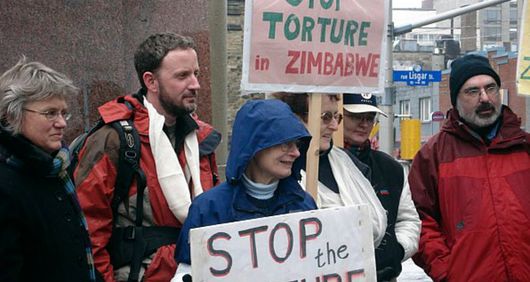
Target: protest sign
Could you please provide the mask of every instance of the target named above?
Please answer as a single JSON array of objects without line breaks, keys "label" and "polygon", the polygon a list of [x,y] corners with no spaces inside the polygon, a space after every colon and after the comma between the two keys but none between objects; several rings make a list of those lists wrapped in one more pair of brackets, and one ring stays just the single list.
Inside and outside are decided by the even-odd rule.
[{"label": "protest sign", "polygon": [[517,75],[517,79],[516,81],[519,95],[530,95],[530,5],[525,0],[523,7],[521,28],[519,37],[520,39],[520,49],[518,54]]},{"label": "protest sign", "polygon": [[270,281],[279,282],[376,281],[374,251],[371,224],[368,207],[364,205],[355,206],[325,209],[268,217],[194,229],[190,230],[190,237],[193,281]]},{"label": "protest sign", "polygon": [[357,1],[353,0],[246,0],[245,5],[245,16],[243,62],[242,89],[249,91],[273,91],[334,93],[353,92],[360,93],[382,90],[384,83],[384,71],[385,59],[383,50],[386,42],[387,20],[385,16],[388,9],[388,0]]}]

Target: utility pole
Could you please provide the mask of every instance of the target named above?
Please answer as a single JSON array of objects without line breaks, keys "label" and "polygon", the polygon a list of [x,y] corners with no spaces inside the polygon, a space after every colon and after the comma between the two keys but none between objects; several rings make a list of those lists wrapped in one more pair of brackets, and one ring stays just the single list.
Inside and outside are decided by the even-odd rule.
[{"label": "utility pole", "polygon": [[395,93],[394,95],[393,76],[393,43],[395,35],[394,34],[394,26],[392,20],[392,0],[390,0],[389,3],[388,15],[389,20],[386,47],[386,59],[387,57],[385,73],[385,85],[383,98],[380,107],[383,112],[387,113],[388,117],[386,118],[380,115],[380,126],[379,139],[380,150],[391,155],[394,147],[394,130],[393,125],[394,117],[393,108]]},{"label": "utility pole", "polygon": [[[396,36],[411,32],[413,29],[441,21],[449,19],[471,12],[510,1],[511,0],[493,0],[482,2],[459,8],[436,15],[433,17],[399,27],[394,27],[393,23],[389,24],[389,31],[386,52],[387,61],[386,67],[385,92],[383,96],[383,100],[380,108],[388,114],[388,118],[381,117],[380,138],[380,150],[391,155],[395,144],[393,126],[394,121],[393,106],[395,99],[395,89],[393,83],[392,70],[393,72],[393,56],[392,52],[393,44],[393,40]],[[392,20],[392,0],[390,0],[388,16]]]}]

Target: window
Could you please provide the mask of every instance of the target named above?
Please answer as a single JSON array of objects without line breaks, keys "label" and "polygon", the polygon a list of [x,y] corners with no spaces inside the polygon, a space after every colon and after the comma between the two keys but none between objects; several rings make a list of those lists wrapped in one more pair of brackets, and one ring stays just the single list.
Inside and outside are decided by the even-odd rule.
[{"label": "window", "polygon": [[514,42],[517,41],[519,33],[519,32],[515,30],[516,31],[512,31],[510,28],[510,41]]},{"label": "window", "polygon": [[501,21],[501,11],[498,9],[486,9],[483,11],[484,21],[486,23],[500,23]]},{"label": "window", "polygon": [[430,122],[431,120],[431,98],[429,97],[425,98],[420,98],[419,102],[420,106],[420,118],[421,122]]},{"label": "window", "polygon": [[400,114],[403,116],[407,115],[410,116],[410,100],[401,100],[400,103]]},{"label": "window", "polygon": [[518,20],[518,13],[517,9],[510,9],[510,24],[512,25],[516,25]]},{"label": "window", "polygon": [[486,41],[493,42],[500,41],[501,39],[501,28],[499,27],[484,27],[483,39]]}]

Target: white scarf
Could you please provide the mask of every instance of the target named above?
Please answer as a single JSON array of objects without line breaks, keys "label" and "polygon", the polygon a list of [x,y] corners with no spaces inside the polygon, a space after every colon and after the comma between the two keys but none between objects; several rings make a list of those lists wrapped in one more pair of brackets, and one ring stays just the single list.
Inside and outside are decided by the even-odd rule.
[{"label": "white scarf", "polygon": [[[163,130],[165,120],[164,116],[160,115],[152,105],[146,100],[143,101],[148,111],[149,119],[149,139],[158,179],[161,189],[170,209],[177,219],[182,223],[185,221],[192,198],[186,177],[181,167],[176,153],[169,139]],[[203,192],[200,180],[200,171],[199,152],[197,136],[195,130],[185,137],[184,146],[186,160],[192,179],[194,193],[193,198]]]},{"label": "white scarf", "polygon": [[[387,223],[386,211],[377,197],[370,182],[362,173],[353,162],[348,154],[335,146],[329,153],[328,156],[333,174],[338,186],[340,199],[344,206],[349,206],[361,204],[367,204],[369,207],[372,224],[374,244],[377,247],[384,237]],[[330,189],[320,182],[318,182],[318,196],[316,201],[319,208],[323,206],[322,198],[328,198],[326,191]],[[302,186],[305,187],[305,172],[302,170]]]}]

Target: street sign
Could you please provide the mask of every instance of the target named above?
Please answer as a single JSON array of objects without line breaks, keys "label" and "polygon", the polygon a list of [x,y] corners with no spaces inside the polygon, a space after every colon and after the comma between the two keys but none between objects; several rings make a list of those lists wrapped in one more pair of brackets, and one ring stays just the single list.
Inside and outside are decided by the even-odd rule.
[{"label": "street sign", "polygon": [[441,81],[441,71],[422,71],[421,66],[415,66],[413,70],[393,71],[393,79],[395,82],[400,81],[406,81],[408,86],[426,86],[433,82],[437,82]]},{"label": "street sign", "polygon": [[431,116],[431,120],[435,122],[439,122],[444,120],[445,118],[445,116],[443,112],[439,111],[434,111],[436,112],[432,112]]}]

